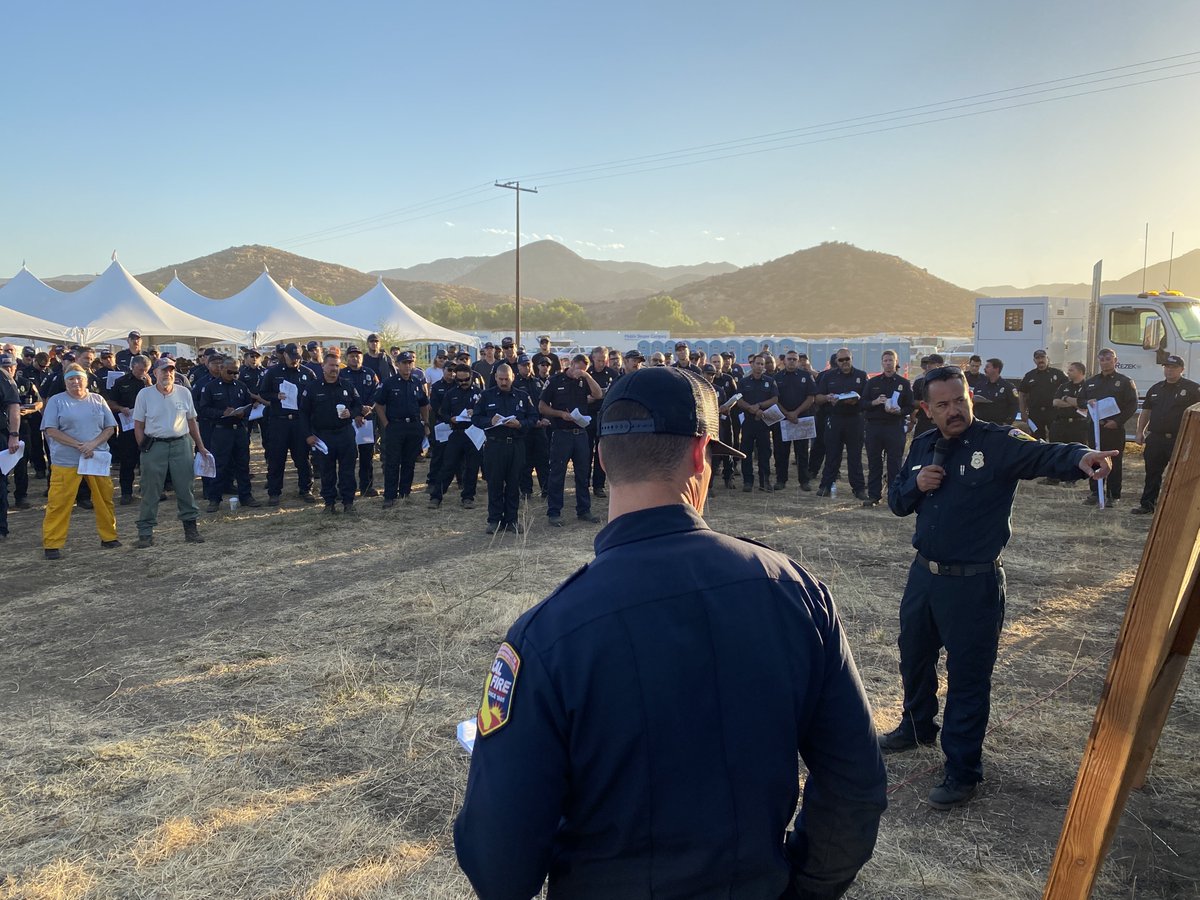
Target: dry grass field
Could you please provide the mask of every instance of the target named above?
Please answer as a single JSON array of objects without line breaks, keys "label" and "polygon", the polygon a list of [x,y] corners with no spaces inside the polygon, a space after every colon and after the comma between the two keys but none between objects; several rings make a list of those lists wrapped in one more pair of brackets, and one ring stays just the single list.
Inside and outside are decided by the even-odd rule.
[{"label": "dry grass field", "polygon": [[[454,861],[451,833],[469,762],[454,738],[455,723],[474,714],[484,670],[509,622],[590,557],[596,525],[550,530],[535,503],[529,535],[486,537],[484,502],[465,512],[452,500],[430,512],[420,496],[384,514],[377,500],[360,501],[358,517],[332,519],[291,499],[281,509],[203,516],[204,546],[185,545],[172,510],[164,508],[155,550],[133,551],[135,507],[117,508],[125,549],[102,551],[88,512],[78,509],[62,562],[40,558],[40,510],[11,513],[13,536],[1,547],[5,588],[0,612],[0,898],[309,898],[460,898],[472,896]],[[1082,489],[1023,485],[1014,511],[1015,537],[1007,552],[1008,614],[994,686],[993,729],[984,747],[987,779],[977,801],[947,815],[923,803],[941,758],[935,749],[888,760],[893,790],[875,854],[850,895],[859,898],[1039,898],[1149,523],[1127,513],[1142,485],[1140,458],[1133,450],[1123,507],[1103,513],[1082,505]],[[912,521],[799,492],[794,482],[785,494],[717,490],[706,516],[714,528],[766,542],[794,556],[832,586],[881,728],[891,728],[899,708],[895,615],[911,552]],[[1200,682],[1194,665],[1184,680],[1144,790],[1132,797],[1095,895],[1104,898],[1200,897]]]}]

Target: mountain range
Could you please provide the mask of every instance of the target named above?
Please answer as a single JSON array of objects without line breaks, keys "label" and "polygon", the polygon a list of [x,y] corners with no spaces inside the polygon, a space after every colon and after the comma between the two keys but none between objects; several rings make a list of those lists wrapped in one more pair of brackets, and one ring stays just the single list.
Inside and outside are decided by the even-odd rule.
[{"label": "mountain range", "polygon": [[[1144,290],[1163,290],[1171,288],[1192,297],[1200,296],[1200,248],[1181,255],[1173,260],[1156,263],[1148,266],[1144,275],[1141,268],[1117,280],[1102,280],[1101,294],[1136,294]],[[1091,283],[1049,283],[1020,288],[1009,285],[984,286],[978,289],[979,294],[993,297],[1024,296],[1048,296],[1091,297]]]}]

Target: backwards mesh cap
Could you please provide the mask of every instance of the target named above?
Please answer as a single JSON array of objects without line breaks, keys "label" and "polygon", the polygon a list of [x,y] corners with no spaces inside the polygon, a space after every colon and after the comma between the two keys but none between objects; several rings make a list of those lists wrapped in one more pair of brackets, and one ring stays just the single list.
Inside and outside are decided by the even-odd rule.
[{"label": "backwards mesh cap", "polygon": [[[600,436],[631,434],[669,434],[692,437],[708,435],[710,439],[709,447],[713,455],[744,458],[744,454],[719,440],[719,415],[716,391],[706,381],[683,369],[668,367],[652,367],[624,375],[611,386],[601,407]],[[633,420],[612,420],[606,413],[612,404],[622,400],[638,404],[648,412],[650,418]]]}]

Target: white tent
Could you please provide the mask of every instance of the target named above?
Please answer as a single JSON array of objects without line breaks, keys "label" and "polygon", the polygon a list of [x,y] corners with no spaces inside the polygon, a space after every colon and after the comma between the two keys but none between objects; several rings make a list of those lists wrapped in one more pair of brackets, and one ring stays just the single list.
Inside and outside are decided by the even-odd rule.
[{"label": "white tent", "polygon": [[118,261],[114,260],[97,279],[74,292],[63,294],[53,309],[53,315],[71,330],[75,339],[84,344],[115,341],[124,338],[132,330],[139,330],[150,343],[199,339],[235,342],[243,337],[237,331],[182,311],[164,301],[140,284]]},{"label": "white tent", "polygon": [[333,310],[333,307],[328,305],[319,303],[306,295],[294,286],[294,281],[289,281],[289,285],[287,289],[287,293],[302,304],[311,310],[325,314],[325,311]]},{"label": "white tent", "polygon": [[71,330],[61,325],[5,307],[0,306],[0,335],[8,337],[45,340],[64,344],[74,339]]},{"label": "white tent", "polygon": [[51,315],[63,298],[70,297],[69,293],[60,291],[44,283],[23,266],[16,275],[0,288],[0,306],[31,316],[42,316]]},{"label": "white tent", "polygon": [[327,314],[357,328],[362,335],[377,331],[387,332],[389,338],[401,342],[438,342],[479,345],[479,338],[440,326],[418,315],[401,301],[384,284],[380,276],[376,285],[359,297],[343,305],[327,308]]},{"label": "white tent", "polygon": [[263,346],[282,341],[296,341],[314,339],[355,340],[361,335],[357,329],[307,308],[282,289],[264,268],[263,273],[245,289],[224,300],[211,300],[188,288],[175,277],[161,295],[178,309],[203,310],[203,315],[240,332],[237,341]]}]

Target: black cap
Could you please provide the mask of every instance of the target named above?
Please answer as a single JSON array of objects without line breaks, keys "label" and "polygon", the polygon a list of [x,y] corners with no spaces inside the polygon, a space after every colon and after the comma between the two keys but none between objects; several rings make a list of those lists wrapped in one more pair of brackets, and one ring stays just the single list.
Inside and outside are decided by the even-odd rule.
[{"label": "black cap", "polygon": [[136,338],[140,339],[142,336],[140,332],[135,330],[128,333],[127,338],[132,339]]},{"label": "black cap", "polygon": [[510,336],[507,336],[502,339],[501,344],[502,347],[512,347],[515,343],[514,338]]},{"label": "black cap", "polygon": [[716,369],[715,365],[706,363],[702,368],[702,372],[705,374],[716,374]]},{"label": "black cap", "polygon": [[367,341],[379,341],[380,339],[378,334],[372,333],[367,336]]},{"label": "black cap", "polygon": [[724,351],[720,353],[721,358],[734,359],[736,354],[730,351]]},{"label": "black cap", "polygon": [[678,350],[682,348],[688,348],[689,346],[686,341],[679,341],[674,345],[674,349]]},{"label": "black cap", "polygon": [[407,363],[411,363],[415,361],[415,354],[410,351],[404,351],[399,354],[397,358],[397,362]]},{"label": "black cap", "polygon": [[539,343],[546,342],[550,342],[550,337],[547,335],[541,335],[538,339]]},{"label": "black cap", "polygon": [[639,350],[635,349],[631,349],[624,354],[624,359],[645,359],[644,355]]},{"label": "black cap", "polygon": [[[672,367],[651,367],[637,370],[620,378],[610,387],[602,405],[600,436],[636,433],[673,434],[683,436],[710,436],[709,446],[713,455],[745,458],[744,454],[732,447],[719,441],[719,414],[716,392],[707,382],[681,369]],[[651,416],[645,420],[613,420],[605,414],[611,404],[621,400],[633,402],[643,407]]]},{"label": "black cap", "polygon": [[300,355],[300,348],[296,343],[292,342],[293,343],[288,343],[282,347],[282,352],[294,357]]},{"label": "black cap", "polygon": [[104,348],[100,353],[100,357],[113,356],[113,351],[109,348]]},{"label": "black cap", "polygon": [[528,364],[531,362],[531,358],[527,354],[522,353],[518,357],[517,361],[518,365],[524,364]]},{"label": "black cap", "polygon": [[435,358],[448,359],[449,357],[448,351],[444,349],[436,351]]},{"label": "black cap", "polygon": [[313,340],[308,342],[305,348],[310,351],[317,349],[320,346],[318,341]]},{"label": "black cap", "polygon": [[484,343],[481,349],[495,349],[495,346],[491,341]]},{"label": "black cap", "polygon": [[36,355],[36,351],[34,347],[30,346],[26,346],[22,348],[22,355]]},{"label": "black cap", "polygon": [[1184,367],[1184,362],[1182,358],[1176,355],[1168,355],[1165,359],[1163,363],[1164,366],[1178,367],[1180,368]]},{"label": "black cap", "polygon": [[362,350],[355,345],[351,345],[346,351],[347,355],[352,354],[362,354]]}]

